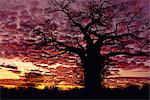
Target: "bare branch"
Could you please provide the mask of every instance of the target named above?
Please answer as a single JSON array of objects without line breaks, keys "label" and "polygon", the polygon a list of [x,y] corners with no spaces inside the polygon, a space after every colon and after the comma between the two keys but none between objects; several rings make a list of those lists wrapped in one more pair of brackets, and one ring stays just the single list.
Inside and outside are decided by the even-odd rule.
[{"label": "bare branch", "polygon": [[[45,55],[41,54],[42,57],[51,58],[57,57],[62,55],[66,53],[68,51],[63,51],[57,54],[53,55],[50,53],[46,52],[43,50],[42,49],[42,53],[47,54]],[[46,55],[47,55],[47,56],[46,57]]]},{"label": "bare branch", "polygon": [[104,56],[107,58],[114,56],[121,55],[135,56],[149,56],[149,53],[147,52],[138,52],[134,53],[126,52],[111,52],[108,54]]}]

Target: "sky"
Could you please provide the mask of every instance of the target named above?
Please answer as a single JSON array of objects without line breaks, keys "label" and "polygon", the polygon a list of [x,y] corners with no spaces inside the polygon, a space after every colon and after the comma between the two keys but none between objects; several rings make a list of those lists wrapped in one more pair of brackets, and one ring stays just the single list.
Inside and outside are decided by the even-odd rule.
[{"label": "sky", "polygon": [[[42,11],[46,6],[47,8],[46,0],[33,0],[0,0],[0,80],[7,79],[11,79],[7,82],[9,83],[12,79],[15,79],[20,80],[25,79],[25,74],[28,73],[40,73],[43,80],[41,81],[45,80],[56,85],[58,85],[61,87],[62,83],[63,84],[71,86],[79,86],[80,81],[84,78],[82,71],[84,70],[81,67],[75,64],[69,64],[65,63],[64,59],[59,60],[52,63],[52,59],[44,59],[43,57],[41,60],[35,52],[40,52],[40,50],[35,50],[31,48],[30,49],[23,45],[24,41],[24,40],[28,38],[28,33],[22,30],[22,23],[27,22],[25,21],[31,20],[34,22],[42,22],[44,17],[44,13]],[[117,77],[116,79],[117,81],[117,78],[123,78],[127,80],[131,79],[132,77],[135,81],[137,77],[137,79],[136,83],[137,83],[144,80],[144,82],[150,82],[150,60],[144,57],[132,59],[131,58],[127,58],[121,57],[123,58],[119,60],[119,65],[117,66],[112,66],[110,67],[111,73],[112,75],[107,78],[113,78]],[[136,0],[139,2],[143,5],[148,6],[146,3],[149,0]],[[3,81],[0,81],[0,85],[2,85]],[[36,78],[32,80],[41,80]],[[132,80],[128,81],[129,82]]]}]

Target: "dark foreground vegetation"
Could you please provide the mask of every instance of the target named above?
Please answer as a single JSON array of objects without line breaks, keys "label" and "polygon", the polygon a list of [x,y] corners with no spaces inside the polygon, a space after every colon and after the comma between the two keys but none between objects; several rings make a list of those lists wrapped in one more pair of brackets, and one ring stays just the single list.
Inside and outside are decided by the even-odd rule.
[{"label": "dark foreground vegetation", "polygon": [[132,85],[128,87],[123,89],[119,88],[112,89],[106,88],[102,88],[98,91],[92,92],[93,91],[88,91],[85,89],[75,89],[67,91],[63,91],[58,89],[59,88],[54,87],[50,89],[46,88],[43,90],[41,90],[33,88],[29,88],[27,89],[23,88],[13,89],[1,88],[1,99],[137,99],[144,99],[149,100],[149,85],[147,84],[145,84],[140,90],[138,86]]}]

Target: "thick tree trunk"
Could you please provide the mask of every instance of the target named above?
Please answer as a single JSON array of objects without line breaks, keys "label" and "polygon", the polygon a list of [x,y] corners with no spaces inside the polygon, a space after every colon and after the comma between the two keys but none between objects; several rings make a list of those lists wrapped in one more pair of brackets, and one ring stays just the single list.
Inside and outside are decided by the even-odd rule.
[{"label": "thick tree trunk", "polygon": [[[99,89],[101,86],[101,77],[100,72],[98,68],[89,68],[91,69],[85,68],[84,71],[84,76],[85,88],[89,90],[94,90],[92,91]],[[95,67],[94,64],[93,67]]]},{"label": "thick tree trunk", "polygon": [[88,53],[83,60],[81,60],[83,64],[84,70],[84,76],[85,88],[91,91],[95,91],[99,89],[100,89],[102,81],[102,72],[104,59],[100,56],[99,52],[97,52],[93,50],[93,51]]}]

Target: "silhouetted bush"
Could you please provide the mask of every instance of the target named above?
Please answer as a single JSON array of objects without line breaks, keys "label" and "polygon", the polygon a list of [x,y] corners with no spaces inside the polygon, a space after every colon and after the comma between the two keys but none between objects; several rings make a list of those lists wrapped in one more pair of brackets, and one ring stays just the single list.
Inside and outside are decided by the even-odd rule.
[{"label": "silhouetted bush", "polygon": [[46,87],[45,89],[41,90],[35,88],[29,87],[30,88],[25,88],[21,87],[16,89],[15,88],[11,89],[9,89],[2,87],[1,90],[1,98],[4,99],[13,99],[30,98],[39,99],[52,98],[56,99],[61,98],[74,98],[72,99],[79,98],[86,98],[90,99],[95,98],[114,99],[122,99],[120,98],[129,99],[149,99],[149,86],[148,84],[144,84],[142,88],[139,88],[139,87],[135,85],[131,85],[125,88],[116,88],[112,89],[108,88],[102,88],[96,91],[87,91],[87,89],[80,89],[76,88],[71,90],[64,91],[59,89],[60,88],[54,87],[49,87],[51,88]]}]

